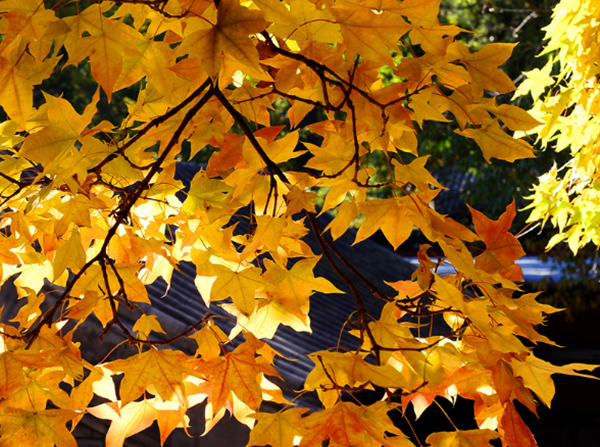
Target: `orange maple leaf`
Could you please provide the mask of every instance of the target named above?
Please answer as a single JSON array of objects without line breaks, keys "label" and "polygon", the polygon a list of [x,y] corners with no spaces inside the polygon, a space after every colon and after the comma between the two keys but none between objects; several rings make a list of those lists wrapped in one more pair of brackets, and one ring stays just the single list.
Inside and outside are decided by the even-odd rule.
[{"label": "orange maple leaf", "polygon": [[254,410],[258,410],[262,400],[262,393],[259,375],[262,373],[275,376],[280,376],[273,367],[260,360],[262,356],[256,357],[256,348],[246,341],[237,347],[233,352],[228,353],[224,356],[213,358],[207,361],[200,360],[195,369],[196,372],[202,375],[211,382],[212,386],[211,400],[213,412],[213,416],[218,413],[220,409],[224,407],[227,401],[232,399],[231,392],[235,393],[236,397]]},{"label": "orange maple leaf", "polygon": [[491,440],[499,438],[500,434],[491,430],[475,429],[477,430],[459,430],[452,432],[439,432],[431,434],[427,437],[426,442],[432,447],[471,447],[475,446],[480,447],[488,446]]},{"label": "orange maple leaf", "polygon": [[302,420],[302,429],[305,434],[300,443],[300,447],[320,446],[323,441],[329,439],[331,444],[340,447],[351,447],[355,446],[370,447],[415,447],[392,423],[386,415],[393,408],[385,402],[379,402],[371,406],[366,407],[358,406],[352,403],[340,401],[333,407],[312,414]]},{"label": "orange maple leaf", "polygon": [[504,414],[501,419],[501,425],[504,432],[505,439],[507,447],[537,447],[537,443],[532,435],[531,430],[527,427],[511,401],[507,401]]},{"label": "orange maple leaf", "polygon": [[151,383],[160,397],[164,400],[175,400],[185,407],[187,403],[183,381],[184,375],[191,371],[185,366],[190,357],[181,352],[170,350],[159,350],[152,348],[147,351],[127,358],[114,361],[103,366],[115,373],[125,373],[120,386],[120,394],[123,407],[141,396]]},{"label": "orange maple leaf", "polygon": [[493,221],[480,212],[470,207],[468,208],[471,212],[476,232],[486,244],[486,250],[475,258],[476,267],[490,273],[498,272],[505,278],[516,281],[523,281],[520,267],[514,264],[515,261],[525,255],[525,253],[516,237],[508,232],[516,213],[514,200],[507,208],[497,221]]}]

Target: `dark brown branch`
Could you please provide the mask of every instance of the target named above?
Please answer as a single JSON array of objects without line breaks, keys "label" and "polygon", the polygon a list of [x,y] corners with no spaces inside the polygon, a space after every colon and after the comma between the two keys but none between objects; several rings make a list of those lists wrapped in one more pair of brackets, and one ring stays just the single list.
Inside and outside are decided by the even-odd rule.
[{"label": "dark brown branch", "polygon": [[207,88],[211,85],[211,81],[209,77],[204,83],[182,102],[164,114],[152,120],[133,137],[116,151],[108,156],[97,165],[92,168],[88,169],[88,173],[94,172],[98,174],[105,165],[117,157],[117,156],[122,154],[150,130],[154,127],[157,127],[170,118],[178,113],[200,95]]},{"label": "dark brown branch", "polygon": [[[359,346],[363,345],[364,339],[364,333],[366,332],[371,342],[374,347],[377,345],[373,335],[368,325],[368,315],[362,299],[359,292],[354,283],[339,267],[335,262],[323,240],[323,236],[313,213],[307,212],[307,215],[316,239],[323,254],[336,273],[350,289],[355,301],[357,308],[357,323],[360,331]],[[378,350],[374,349],[377,365],[382,364]]]},{"label": "dark brown branch", "polygon": [[[185,129],[191,120],[213,95],[216,89],[210,89],[186,114],[172,136],[164,150],[153,165],[149,172],[136,188],[133,194],[127,197],[120,207],[116,214],[120,220],[119,224],[125,219],[135,202],[139,199],[141,195],[147,188],[152,178],[159,170],[169,153],[178,142]],[[110,229],[116,231],[116,227],[114,226]],[[104,245],[107,246],[108,238]]]},{"label": "dark brown branch", "polygon": [[384,301],[390,302],[395,300],[384,293],[363,275],[344,257],[330,240],[321,231],[321,229],[314,215],[307,213],[311,222],[313,229],[316,228],[315,232],[320,232],[322,240],[341,262],[347,268],[362,282],[368,287],[375,297]]},{"label": "dark brown branch", "polygon": [[[143,180],[137,186],[134,192],[129,196],[120,204],[118,209],[113,213],[116,217],[115,221],[109,229],[105,238],[104,242],[97,255],[85,264],[66,287],[56,302],[47,312],[37,325],[25,333],[20,336],[24,339],[29,339],[27,347],[31,346],[32,342],[37,336],[44,325],[51,325],[57,311],[68,297],[74,285],[89,268],[95,263],[99,261],[104,262],[107,258],[107,252],[110,241],[117,231],[120,225],[124,222],[133,206],[137,201],[148,186],[151,179],[158,171],[170,152],[179,140],[184,130],[195,115],[206,103],[213,95],[213,90],[211,89],[188,111],[167,145],[164,150]],[[201,90],[199,88],[196,92],[206,89]]]},{"label": "dark brown branch", "polygon": [[20,187],[21,188],[25,186],[26,186],[26,184],[11,177],[1,172],[0,173],[0,177],[1,177],[14,184]]},{"label": "dark brown branch", "polygon": [[[217,87],[212,90],[217,98],[234,119],[259,155],[266,165],[267,169],[272,176],[276,176],[283,182],[287,184],[290,183],[286,176],[280,168],[268,155],[264,150],[254,135],[252,131],[246,122],[242,114],[236,109],[233,106],[220,90]],[[272,177],[271,186],[272,188],[274,179]]]}]

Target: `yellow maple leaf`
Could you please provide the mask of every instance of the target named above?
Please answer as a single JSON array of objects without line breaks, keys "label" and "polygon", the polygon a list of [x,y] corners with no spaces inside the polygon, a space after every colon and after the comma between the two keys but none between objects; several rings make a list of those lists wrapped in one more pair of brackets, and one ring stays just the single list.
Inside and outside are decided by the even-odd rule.
[{"label": "yellow maple leaf", "polygon": [[247,342],[240,345],[233,351],[223,356],[217,357],[206,361],[200,360],[195,369],[196,373],[202,374],[211,384],[210,401],[212,405],[213,416],[217,414],[225,405],[227,401],[232,399],[232,392],[246,405],[253,410],[258,410],[262,401],[261,379],[258,375],[265,374],[278,376],[277,371],[267,363],[260,360],[262,356],[256,357],[256,348]]},{"label": "yellow maple leaf", "polygon": [[49,352],[36,352],[32,350],[19,350],[14,352],[10,351],[0,352],[0,395],[4,396],[8,396],[17,390],[27,385],[27,379],[23,370],[25,367],[34,368],[54,365],[55,363],[46,360]]},{"label": "yellow maple leaf", "polygon": [[318,195],[312,192],[301,190],[298,186],[293,186],[285,196],[287,209],[284,217],[288,217],[298,213],[304,210],[314,213],[316,204],[314,200]]},{"label": "yellow maple leaf", "polygon": [[477,430],[459,430],[452,432],[439,432],[431,434],[427,437],[426,442],[432,446],[430,447],[468,447],[475,446],[480,447],[490,446],[489,441],[499,438],[500,434],[491,430],[475,429]]},{"label": "yellow maple leaf", "polygon": [[264,290],[266,283],[261,275],[261,270],[257,268],[249,268],[238,271],[232,270],[224,266],[214,266],[217,278],[212,285],[210,296],[210,301],[220,301],[231,297],[237,308],[245,315],[251,315],[254,311],[257,292]]},{"label": "yellow maple leaf", "polygon": [[106,447],[122,447],[126,438],[135,434],[149,427],[157,419],[157,411],[154,405],[154,399],[146,399],[138,402],[130,402],[120,407],[118,402],[111,402],[88,408],[88,410],[91,414],[98,418],[111,420],[111,424],[106,437]]},{"label": "yellow maple leaf", "polygon": [[76,273],[83,267],[86,262],[86,254],[82,244],[80,234],[77,228],[75,227],[69,239],[62,245],[58,249],[55,256],[53,267],[54,278],[57,279],[61,276],[67,266],[72,265]]},{"label": "yellow maple leaf", "polygon": [[69,36],[65,40],[64,44],[69,56],[68,64],[76,64],[89,56],[92,75],[104,91],[110,102],[115,86],[123,68],[123,61],[124,57],[140,56],[140,51],[135,47],[135,42],[144,38],[133,28],[126,25],[120,21],[110,20],[104,16],[101,4],[90,6],[79,14],[64,19],[71,29]]},{"label": "yellow maple leaf", "polygon": [[533,158],[535,155],[530,144],[520,139],[516,139],[504,132],[500,127],[497,120],[488,120],[481,128],[467,128],[463,130],[456,130],[455,132],[464,136],[474,139],[482,151],[484,157],[489,164],[491,158],[496,158],[512,162],[518,159],[529,158]]},{"label": "yellow maple leaf", "polygon": [[557,366],[535,357],[531,352],[527,357],[525,362],[512,360],[510,364],[516,375],[522,377],[525,385],[534,392],[548,408],[555,393],[555,387],[551,375],[556,373],[575,376],[593,378],[598,379],[592,375],[575,372],[577,370],[592,371],[596,369],[599,365],[581,364],[580,363]]},{"label": "yellow maple leaf", "polygon": [[57,165],[79,137],[90,122],[95,112],[95,105],[100,96],[95,97],[88,109],[81,115],[77,113],[69,102],[62,98],[57,98],[44,94],[48,105],[48,112],[49,125],[31,135],[24,143],[20,151],[20,155],[37,163],[43,164],[48,170]]},{"label": "yellow maple leaf", "polygon": [[[20,125],[24,126],[32,110],[33,100],[33,85],[18,71],[14,65],[14,55],[12,58],[0,57],[0,104],[6,111],[9,117]],[[16,52],[18,48],[13,47]]]},{"label": "yellow maple leaf", "polygon": [[158,320],[156,315],[150,315],[143,314],[136,322],[132,330],[135,332],[139,332],[140,336],[148,338],[152,331],[159,333],[165,334]]},{"label": "yellow maple leaf", "polygon": [[261,11],[247,9],[234,0],[221,0],[216,16],[211,17],[212,23],[201,20],[189,23],[186,39],[177,50],[177,56],[188,54],[192,57],[198,57],[202,62],[202,66],[211,77],[216,77],[221,69],[222,63],[222,53],[226,53],[231,56],[242,65],[258,72],[263,72],[258,63],[259,59],[258,52],[248,35],[263,31],[267,25]]},{"label": "yellow maple leaf", "polygon": [[275,413],[268,413],[260,412],[250,415],[251,418],[256,419],[257,424],[250,433],[249,446],[264,446],[269,445],[272,447],[287,447],[294,444],[294,438],[300,435],[299,423],[303,414],[309,410],[305,408],[293,408]]},{"label": "yellow maple leaf", "polygon": [[63,390],[59,388],[59,384],[65,377],[65,372],[56,369],[45,368],[31,371],[27,374],[29,379],[25,386],[8,395],[3,403],[4,407],[17,408],[32,412],[45,410],[49,400],[56,406],[63,409],[74,409],[70,396]]},{"label": "yellow maple leaf", "polygon": [[337,213],[335,217],[327,226],[324,230],[325,231],[329,230],[333,240],[335,240],[342,236],[350,227],[351,223],[358,217],[358,211],[356,203],[352,201],[343,200],[337,208]]},{"label": "yellow maple leaf", "polygon": [[502,104],[498,106],[493,102],[489,102],[484,105],[485,109],[491,112],[505,124],[511,131],[529,131],[543,124],[542,122],[536,119],[524,110],[516,106],[508,104]]},{"label": "yellow maple leaf", "polygon": [[406,380],[399,371],[390,365],[376,365],[366,362],[363,356],[348,352],[317,351],[308,356],[316,363],[314,368],[307,377],[305,383],[305,389],[311,390],[326,387],[338,386],[342,387],[347,385],[352,386],[370,384],[387,388],[406,388]]},{"label": "yellow maple leaf", "polygon": [[40,411],[28,411],[8,408],[3,410],[0,414],[0,424],[2,427],[2,443],[6,445],[36,445],[42,447],[77,447],[77,442],[66,426],[66,423],[81,415],[73,410],[56,409],[52,409]]},{"label": "yellow maple leaf", "polygon": [[429,189],[430,185],[440,189],[447,189],[438,182],[429,171],[426,170],[425,165],[430,156],[428,154],[427,156],[419,157],[408,164],[401,164],[394,159],[393,162],[395,177],[396,181],[406,184],[410,183],[421,190],[425,190]]},{"label": "yellow maple leaf", "polygon": [[221,344],[227,343],[229,341],[229,337],[215,324],[211,320],[208,325],[204,327],[190,336],[193,339],[197,342],[198,346],[196,351],[196,355],[200,355],[205,361],[219,356],[222,352]]},{"label": "yellow maple leaf", "polygon": [[377,15],[372,11],[362,9],[354,10],[341,7],[333,7],[331,11],[340,25],[348,59],[352,61],[357,54],[367,59],[386,65],[393,66],[393,62],[388,48],[394,49],[397,45],[398,39],[412,28],[400,15],[384,11]]},{"label": "yellow maple leaf", "polygon": [[[397,321],[402,317],[402,312],[396,306],[396,302],[391,302],[386,304],[382,310],[380,318],[377,321],[369,322],[369,327],[374,340],[378,344],[383,347],[390,348],[396,347],[398,342],[401,342],[403,346],[406,346],[406,341],[412,341],[413,337],[410,328],[414,325],[410,323],[401,324]],[[391,351],[385,351],[381,353],[381,360],[384,365],[391,354]]]},{"label": "yellow maple leaf", "polygon": [[239,325],[232,330],[231,337],[235,337],[242,329],[249,331],[257,337],[272,339],[281,324],[288,326],[298,332],[311,332],[310,325],[310,318],[305,314],[302,319],[287,310],[279,303],[275,300],[263,299],[258,302],[256,311],[251,316],[246,316],[238,311],[234,306],[224,304],[222,307],[237,318]]},{"label": "yellow maple leaf", "polygon": [[287,219],[283,218],[273,217],[267,215],[256,216],[256,228],[252,237],[248,242],[241,254],[241,259],[246,259],[257,251],[260,250],[265,249],[275,253],[278,251],[281,241],[281,237],[285,228],[287,225]]},{"label": "yellow maple leaf", "polygon": [[516,44],[496,43],[488,44],[481,50],[471,53],[467,46],[459,42],[453,42],[448,48],[445,57],[447,61],[457,61],[463,63],[466,67],[471,77],[474,90],[474,96],[477,101],[482,98],[484,89],[498,92],[499,93],[508,93],[515,90],[515,86],[510,78],[498,68],[502,64],[507,61],[511,54],[513,49]]},{"label": "yellow maple leaf", "polygon": [[412,226],[406,224],[406,220],[409,219],[410,214],[402,199],[391,198],[393,199],[377,199],[364,202],[359,205],[359,212],[365,216],[365,220],[361,225],[356,235],[354,243],[355,244],[368,238],[376,231],[380,229],[395,249],[399,247],[409,237],[412,232]]},{"label": "yellow maple leaf", "polygon": [[266,260],[265,265],[267,270],[264,275],[266,280],[274,286],[270,291],[272,295],[279,301],[285,310],[305,322],[309,309],[309,299],[313,292],[317,291],[323,293],[345,293],[338,289],[325,278],[319,278],[315,277],[313,271],[320,257],[303,259],[295,263],[292,268],[288,270],[273,262]]},{"label": "yellow maple leaf", "polygon": [[257,3],[262,10],[265,11],[265,18],[269,21],[274,18],[277,8],[277,14],[285,20],[275,22],[269,27],[269,31],[281,39],[287,40],[309,42],[342,43],[342,39],[340,25],[336,23],[334,15],[326,8],[320,9],[314,3],[297,0],[289,0],[290,9],[288,14],[282,11],[280,7],[273,7],[270,1],[260,0]]}]

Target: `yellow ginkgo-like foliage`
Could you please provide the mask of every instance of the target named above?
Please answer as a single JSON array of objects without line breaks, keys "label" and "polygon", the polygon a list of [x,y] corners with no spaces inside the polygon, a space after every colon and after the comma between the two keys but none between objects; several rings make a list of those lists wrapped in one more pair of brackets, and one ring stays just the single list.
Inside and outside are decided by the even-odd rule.
[{"label": "yellow ginkgo-like foliage", "polygon": [[600,58],[600,4],[593,0],[562,0],[554,9],[552,21],[545,29],[548,42],[540,56],[548,56],[548,61],[544,68],[526,72],[527,78],[520,86],[517,95],[531,94],[535,101],[530,113],[543,123],[533,131],[538,133],[543,149],[559,151],[570,151],[571,157],[564,166],[555,166],[540,178],[532,196],[530,221],[549,220],[559,231],[549,242],[548,249],[565,239],[573,252],[589,243],[600,245],[600,69],[598,65]]},{"label": "yellow ginkgo-like foliage", "polygon": [[[426,170],[427,157],[418,154],[417,137],[426,121],[453,122],[457,133],[478,143],[485,159],[516,160],[533,156],[532,146],[512,133],[530,131],[540,123],[516,106],[496,103],[496,95],[514,91],[513,82],[498,68],[511,56],[511,44],[494,43],[474,52],[455,39],[462,29],[437,22],[440,0],[164,0],[76,1],[0,0],[0,104],[7,118],[0,127],[0,276],[6,296],[0,326],[0,445],[76,446],[72,432],[83,417],[110,420],[105,445],[114,447],[156,422],[162,445],[175,429],[198,423],[186,411],[204,402],[207,432],[228,413],[252,429],[248,446],[355,446],[485,446],[498,437],[506,447],[536,444],[513,403],[517,401],[534,412],[538,401],[550,406],[555,389],[550,375],[594,368],[587,365],[554,366],[534,356],[531,343],[552,343],[534,330],[553,309],[520,290],[521,272],[515,261],[525,253],[509,230],[515,214],[514,203],[495,221],[472,209],[474,232],[429,206],[444,187]],[[364,219],[353,240],[358,246],[379,230],[396,249],[418,228],[431,243],[418,250],[419,265],[411,279],[386,277],[374,284],[338,247],[358,215]],[[269,344],[282,325],[320,337],[324,331],[339,333],[344,345],[307,353],[314,366],[304,377],[304,391],[294,397],[291,384],[282,390],[266,377],[278,377],[277,350]],[[438,399],[459,396],[472,400],[477,429],[436,432],[423,437],[394,425],[412,405],[417,417]],[[176,333],[155,308],[162,298],[147,292],[157,282],[175,288],[183,279],[196,289],[206,306],[222,306],[221,315],[208,312]],[[43,91],[72,64],[89,73],[88,106],[77,108],[65,98]],[[323,306],[333,313],[349,307],[339,327],[311,327],[310,306]],[[128,344],[107,361],[89,361],[99,339],[88,336],[94,323],[104,343]],[[209,161],[185,185],[176,175],[182,159],[200,155]],[[573,189],[593,178],[594,158],[579,150]],[[595,91],[595,74],[556,97],[559,104]],[[326,261],[343,281],[345,293],[314,271]],[[584,119],[578,129],[578,150],[594,143],[594,128]],[[582,116],[577,106],[564,118],[561,109],[537,118],[551,124]],[[103,116],[103,102],[126,101],[125,115]],[[379,398],[371,405],[361,404],[357,393],[376,388]],[[379,173],[368,160],[376,152],[388,163]],[[338,212],[323,231],[316,213]],[[390,194],[376,200],[367,190],[383,188]],[[579,52],[572,63],[593,69]],[[576,42],[591,51],[597,51],[591,40]],[[311,246],[304,239],[310,231],[317,242]],[[303,399],[305,393],[314,395],[311,406]],[[278,122],[274,109],[287,116]]]}]

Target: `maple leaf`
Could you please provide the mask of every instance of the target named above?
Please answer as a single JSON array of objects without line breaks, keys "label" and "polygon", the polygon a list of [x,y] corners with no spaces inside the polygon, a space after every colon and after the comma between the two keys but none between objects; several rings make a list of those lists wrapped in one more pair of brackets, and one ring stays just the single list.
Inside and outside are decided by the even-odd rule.
[{"label": "maple leaf", "polygon": [[481,446],[489,445],[489,441],[496,439],[501,435],[491,430],[479,430],[459,430],[452,432],[441,432],[430,434],[425,441],[433,447],[458,447]]},{"label": "maple leaf", "polygon": [[337,213],[334,219],[329,223],[325,229],[330,231],[333,240],[335,240],[342,236],[349,228],[351,224],[358,216],[358,210],[355,202],[344,200],[337,208]]},{"label": "maple leaf", "polygon": [[77,442],[66,426],[66,423],[80,415],[71,410],[54,409],[39,411],[27,411],[9,408],[0,413],[0,424],[2,427],[2,435],[1,440],[3,445],[30,445],[33,443],[42,447],[55,447],[53,446],[77,447]]},{"label": "maple leaf", "polygon": [[504,403],[510,400],[513,395],[518,396],[522,390],[527,393],[521,381],[514,376],[511,366],[503,360],[499,360],[494,366],[492,370],[492,377],[496,391],[496,392],[501,403]]},{"label": "maple leaf", "polygon": [[46,94],[45,98],[47,102],[49,125],[34,134],[24,142],[20,152],[22,156],[49,168],[63,157],[81,135],[95,113],[95,104],[98,100],[97,96],[83,115],[77,113],[69,102],[62,98],[55,98]]},{"label": "maple leaf", "polygon": [[502,104],[496,107],[495,103],[487,103],[491,105],[485,105],[486,110],[490,111],[506,125],[510,129],[514,131],[529,131],[539,126],[543,123],[533,117],[524,110],[509,104]]},{"label": "maple leaf", "polygon": [[516,260],[526,255],[516,237],[508,232],[516,214],[514,200],[496,222],[489,219],[484,215],[473,208],[469,207],[477,233],[482,239],[486,245],[486,250],[475,258],[476,267],[491,273],[499,272],[504,276],[509,279],[517,281],[523,281],[520,267],[514,264]]},{"label": "maple leaf", "polygon": [[135,434],[149,427],[157,419],[157,411],[152,400],[149,399],[138,402],[131,402],[120,407],[118,402],[111,402],[92,407],[88,410],[91,414],[98,418],[111,420],[111,424],[106,437],[106,447],[119,447],[123,446],[126,438]]},{"label": "maple leaf", "polygon": [[251,409],[257,411],[262,401],[262,392],[259,378],[259,374],[279,375],[273,367],[260,361],[260,357],[255,357],[256,349],[249,342],[240,345],[233,351],[222,356],[205,361],[200,361],[195,368],[197,372],[201,373],[212,384],[210,399],[212,406],[213,415],[217,414],[225,405],[228,400],[232,399],[232,392]]},{"label": "maple leaf", "polygon": [[448,48],[445,56],[447,60],[456,60],[464,63],[472,79],[474,87],[474,94],[477,99],[482,97],[484,85],[487,90],[494,90],[500,93],[507,93],[515,90],[515,86],[510,78],[497,67],[503,64],[510,56],[515,44],[493,43],[474,53],[470,52],[467,46],[459,42],[453,42]]},{"label": "maple leaf", "polygon": [[302,416],[309,409],[301,408],[294,408],[276,413],[256,413],[250,416],[257,420],[257,424],[251,432],[247,446],[262,446],[271,445],[271,447],[286,447],[292,445],[295,437],[300,435],[299,427]]},{"label": "maple leaf", "polygon": [[396,181],[397,180],[407,184],[409,183],[420,189],[428,189],[430,185],[437,188],[445,189],[424,167],[429,157],[429,156],[420,157],[414,160],[409,165],[402,165],[395,161],[393,162]]},{"label": "maple leaf", "polygon": [[316,291],[324,293],[345,293],[338,289],[325,278],[319,278],[315,277],[313,271],[316,265],[319,261],[320,257],[315,257],[301,260],[294,264],[292,268],[288,270],[283,268],[277,264],[267,261],[265,263],[267,270],[265,274],[265,279],[269,281],[274,287],[271,291],[283,308],[304,322],[309,310],[309,297]]},{"label": "maple leaf", "polygon": [[27,384],[27,380],[23,368],[27,367],[36,368],[34,367],[52,366],[56,364],[46,360],[47,353],[42,353],[29,350],[27,351],[19,350],[14,352],[8,351],[0,352],[0,391],[3,396],[8,396]]},{"label": "maple leaf", "polygon": [[502,131],[497,120],[489,120],[480,128],[469,128],[462,130],[456,130],[456,133],[474,139],[482,151],[485,159],[489,162],[491,158],[496,158],[509,161],[526,158],[530,158],[535,156],[531,147],[528,143],[522,140],[515,140]]},{"label": "maple leaf", "polygon": [[594,376],[576,372],[576,370],[587,370],[592,371],[596,369],[598,365],[578,364],[569,364],[561,366],[557,366],[536,357],[530,353],[527,357],[525,362],[519,362],[511,361],[510,363],[516,375],[522,377],[525,385],[533,391],[546,406],[550,407],[551,401],[555,391],[554,383],[551,379],[551,375],[558,373],[568,375],[584,377],[595,378]]},{"label": "maple leaf", "polygon": [[505,439],[509,447],[515,446],[532,447],[537,447],[537,443],[534,438],[529,428],[525,424],[518,412],[510,400],[506,405],[506,409],[501,421],[502,427],[505,433]]},{"label": "maple leaf", "polygon": [[305,389],[311,390],[330,387],[359,386],[370,384],[387,388],[404,388],[407,384],[403,375],[391,365],[374,365],[367,362],[361,356],[350,353],[340,353],[324,351],[318,351],[308,356],[315,362],[315,367],[307,377],[305,383]]},{"label": "maple leaf", "polygon": [[87,257],[82,245],[79,231],[75,228],[68,240],[62,245],[57,250],[53,265],[53,270],[54,278],[57,279],[61,276],[67,266],[70,264],[78,271],[83,267],[86,262]]},{"label": "maple leaf", "polygon": [[351,60],[358,54],[375,61],[388,65],[393,65],[388,48],[394,48],[399,38],[409,31],[410,27],[400,15],[385,12],[378,15],[371,11],[365,10],[355,10],[342,8],[332,8],[331,11],[340,25],[342,34],[348,52],[348,56]]},{"label": "maple leaf", "polygon": [[243,314],[248,315],[253,313],[255,306],[255,301],[257,292],[265,289],[265,282],[262,277],[260,269],[254,268],[250,268],[239,271],[234,271],[222,266],[215,266],[215,269],[219,274],[211,288],[210,299],[214,301],[224,300],[231,297],[235,305]]},{"label": "maple leaf", "polygon": [[189,359],[187,355],[177,351],[152,349],[123,360],[116,360],[103,366],[114,373],[124,373],[119,392],[121,399],[121,407],[125,406],[142,395],[151,383],[163,401],[172,400],[179,402],[184,408],[187,404],[183,379],[185,374],[190,373],[186,363]]},{"label": "maple leaf", "polygon": [[356,235],[355,244],[368,238],[380,228],[389,241],[395,249],[408,238],[412,232],[412,226],[404,224],[405,220],[409,218],[410,212],[404,205],[404,200],[400,199],[380,199],[362,203],[359,207],[359,212],[365,216],[365,219]]},{"label": "maple leaf", "polygon": [[165,333],[157,319],[156,315],[142,315],[137,321],[132,330],[139,333],[142,336],[148,337],[152,331],[159,333]]},{"label": "maple leaf", "polygon": [[368,407],[361,407],[349,402],[338,402],[335,406],[312,414],[303,419],[301,427],[304,434],[299,447],[309,447],[319,445],[324,441],[329,439],[332,444],[340,447],[363,446],[408,447],[414,445],[397,430],[389,420],[380,420],[378,416],[383,416],[387,419],[386,413],[392,409],[387,403],[380,402]]},{"label": "maple leaf", "polygon": [[212,18],[216,23],[207,23],[203,21],[193,22],[186,32],[187,38],[177,51],[177,55],[188,54],[199,58],[202,62],[203,67],[210,76],[215,76],[219,73],[222,63],[222,52],[230,55],[237,61],[247,68],[262,72],[258,62],[258,53],[248,35],[262,31],[266,27],[267,23],[264,19],[261,11],[251,10],[242,6],[234,0],[223,0],[219,5],[216,16]]},{"label": "maple leaf", "polygon": [[219,356],[222,351],[221,344],[227,342],[230,338],[216,325],[211,323],[190,336],[192,338],[197,341],[198,347],[196,354],[200,355],[205,361]]},{"label": "maple leaf", "polygon": [[[298,332],[311,332],[309,316],[303,315],[302,319],[294,315],[288,311],[280,304],[274,300],[262,300],[253,314],[248,317],[242,314],[231,306],[226,304],[221,306],[233,315],[237,317],[241,327],[260,338],[265,338],[272,339],[281,324],[288,326]],[[230,335],[233,337],[243,329],[234,329]]]},{"label": "maple leaf", "polygon": [[[399,319],[403,316],[401,310],[397,309],[393,302],[385,305],[381,313],[379,320],[369,323],[369,327],[374,340],[380,346],[389,348],[397,346],[397,342],[401,342],[404,346],[405,340],[412,340],[413,336],[410,330],[412,323],[404,324],[399,324]],[[381,354],[382,363],[385,363],[391,354],[389,351]]]},{"label": "maple leaf", "polygon": [[[33,84],[29,81],[16,70],[11,60],[4,57],[0,57],[0,103],[10,117],[16,122],[20,124],[24,124],[31,113],[33,98]],[[18,52],[18,47],[13,49]]]},{"label": "maple leaf", "polygon": [[28,374],[28,381],[24,387],[20,388],[8,396],[3,403],[5,407],[17,409],[17,408],[32,412],[45,410],[49,400],[58,407],[64,409],[73,409],[70,397],[66,392],[59,388],[59,384],[65,377],[65,373],[59,370],[43,369],[41,370],[33,371]]},{"label": "maple leaf", "polygon": [[65,22],[72,29],[64,43],[69,55],[68,63],[77,64],[89,55],[92,74],[104,91],[110,101],[116,84],[123,67],[123,59],[127,56],[136,56],[140,54],[134,43],[142,37],[132,28],[119,21],[109,20],[103,15],[102,7],[99,3],[97,6],[90,6],[76,16],[66,18]]}]

